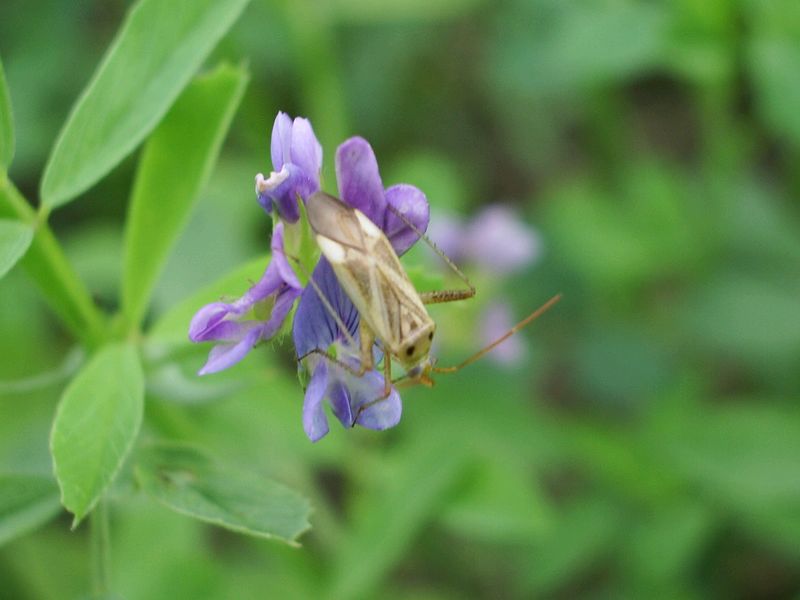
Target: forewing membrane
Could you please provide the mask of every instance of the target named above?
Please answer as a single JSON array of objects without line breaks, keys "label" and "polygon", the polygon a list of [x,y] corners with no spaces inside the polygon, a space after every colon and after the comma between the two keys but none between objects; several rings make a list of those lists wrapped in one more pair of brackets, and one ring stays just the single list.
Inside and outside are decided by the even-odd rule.
[{"label": "forewing membrane", "polygon": [[310,224],[316,235],[321,250],[331,264],[340,283],[368,325],[389,351],[395,353],[405,340],[414,335],[418,329],[430,323],[430,318],[391,245],[381,230],[359,211],[326,194],[319,192],[308,198],[307,209]]}]

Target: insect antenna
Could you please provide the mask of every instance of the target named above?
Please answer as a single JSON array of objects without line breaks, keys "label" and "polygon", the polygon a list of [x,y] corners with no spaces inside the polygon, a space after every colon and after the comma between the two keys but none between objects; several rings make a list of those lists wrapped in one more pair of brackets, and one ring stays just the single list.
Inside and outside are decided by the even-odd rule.
[{"label": "insect antenna", "polygon": [[540,307],[514,326],[501,336],[480,350],[457,365],[445,367],[431,367],[431,371],[438,373],[453,373],[475,362],[520,330],[542,315],[554,305],[562,298],[562,294],[557,294]]},{"label": "insect antenna", "polygon": [[394,214],[420,238],[424,240],[429,246],[450,268],[468,287],[470,291],[470,297],[475,295],[476,289],[469,279],[450,258],[446,253],[437,246],[435,242],[431,239],[394,206],[387,204],[388,209]]}]

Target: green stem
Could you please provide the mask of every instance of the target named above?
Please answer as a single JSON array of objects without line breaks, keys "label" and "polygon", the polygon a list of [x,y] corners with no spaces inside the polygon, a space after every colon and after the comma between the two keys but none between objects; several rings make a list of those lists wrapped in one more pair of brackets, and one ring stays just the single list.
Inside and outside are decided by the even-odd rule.
[{"label": "green stem", "polygon": [[[346,105],[341,83],[341,72],[335,40],[331,26],[330,10],[325,10],[321,4],[307,0],[286,0],[283,5],[288,21],[295,62],[299,72],[303,104],[324,149],[333,149],[349,135],[349,130]],[[335,163],[332,156],[327,156],[323,162],[323,187],[335,193]]]},{"label": "green stem", "polygon": [[103,315],[95,305],[89,292],[67,259],[61,247],[46,222],[44,215],[37,214],[10,180],[0,172],[0,216],[8,216],[22,220],[35,228],[34,239],[28,251],[20,263],[32,279],[37,283],[51,307],[78,339],[90,349],[101,342],[105,334],[105,325]]},{"label": "green stem", "polygon": [[106,499],[101,499],[90,515],[90,544],[91,576],[93,596],[98,598],[107,596],[111,588],[111,556],[108,505]]}]

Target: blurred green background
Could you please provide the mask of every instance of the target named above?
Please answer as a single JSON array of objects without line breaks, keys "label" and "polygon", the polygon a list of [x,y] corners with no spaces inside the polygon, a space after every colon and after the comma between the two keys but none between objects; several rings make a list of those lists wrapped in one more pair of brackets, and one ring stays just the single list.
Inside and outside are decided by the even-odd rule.
[{"label": "blurred green background", "polygon": [[[405,390],[403,422],[388,433],[343,429],[334,421],[326,439],[311,445],[301,428],[302,392],[295,376],[290,341],[261,347],[224,375],[193,378],[209,347],[186,347],[179,364],[149,376],[145,435],[197,442],[223,458],[285,481],[313,499],[312,527],[299,549],[238,536],[170,513],[145,498],[123,477],[112,502],[113,586],[125,598],[522,598],[543,597],[784,598],[800,594],[800,30],[798,0],[424,0],[254,0],[209,61],[246,61],[253,77],[210,182],[158,286],[154,317],[268,247],[270,222],[254,199],[253,175],[269,169],[269,132],[277,110],[310,117],[325,150],[325,188],[336,190],[331,168],[335,146],[349,135],[364,135],[374,146],[385,183],[412,182],[427,192],[434,214],[472,214],[488,203],[509,203],[542,238],[543,257],[505,282],[483,286],[474,305],[437,307],[444,364],[455,362],[478,345],[470,335],[481,306],[498,294],[509,296],[520,318],[559,290],[565,300],[521,335],[529,350],[526,362],[509,369],[484,361],[427,389]],[[17,155],[9,175],[32,200],[52,142],[130,5],[120,1],[3,0],[0,10],[0,47],[17,116]],[[74,343],[17,268],[0,284],[0,470],[51,473],[47,436]],[[76,202],[52,215],[51,224],[101,305],[113,309],[120,277],[121,234],[136,155]],[[0,547],[0,598],[77,598],[88,589],[88,528],[70,532],[66,513],[45,527]],[[50,385],[31,384],[31,376],[52,374]]]}]

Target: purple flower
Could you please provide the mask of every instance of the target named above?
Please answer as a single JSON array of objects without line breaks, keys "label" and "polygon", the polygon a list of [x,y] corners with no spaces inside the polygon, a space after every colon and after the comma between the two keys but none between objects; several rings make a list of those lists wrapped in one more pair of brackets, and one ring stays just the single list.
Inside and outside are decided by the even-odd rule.
[{"label": "purple flower", "polygon": [[541,241],[537,233],[523,224],[513,210],[503,205],[494,204],[488,206],[466,224],[454,217],[443,215],[436,219],[430,233],[431,237],[442,250],[452,259],[457,262],[472,262],[489,272],[504,275],[524,267],[537,260],[541,253]]},{"label": "purple flower", "polygon": [[[206,305],[195,314],[190,324],[189,337],[193,342],[216,341],[206,363],[199,371],[200,375],[216,372],[228,368],[241,360],[259,341],[268,339],[275,335],[303,289],[286,259],[283,250],[283,223],[278,222],[274,229],[271,245],[272,249],[272,259],[261,279],[240,298],[233,303],[217,302]],[[269,308],[271,303],[270,316],[265,321],[256,317],[260,309]]]},{"label": "purple flower", "polygon": [[[324,400],[328,400],[336,416],[346,428],[357,424],[371,429],[382,430],[396,425],[400,419],[402,408],[399,393],[392,387],[389,396],[365,409],[360,410],[363,405],[382,397],[384,393],[384,376],[375,369],[359,376],[312,350],[334,351],[338,359],[356,371],[359,367],[359,350],[350,343],[348,335],[356,341],[358,337],[359,314],[341,287],[329,263],[322,257],[312,275],[314,280],[347,330],[347,334],[341,331],[335,319],[330,315],[312,286],[307,286],[301,297],[293,324],[293,334],[296,352],[305,364],[299,367],[311,373],[311,379],[305,393],[303,409],[303,424],[305,432],[312,441],[320,440],[329,430],[323,406]],[[375,359],[379,360],[380,354],[376,352]]]},{"label": "purple flower", "polygon": [[[355,370],[359,367],[358,331],[359,313],[339,284],[329,263],[322,257],[311,276],[347,331],[343,332],[311,284],[303,291],[293,324],[293,335],[297,356],[305,363],[299,367],[312,373],[304,398],[303,421],[305,432],[312,441],[317,441],[329,431],[323,405],[325,400],[329,402],[335,416],[348,428],[357,424],[370,429],[382,430],[396,425],[400,420],[402,409],[400,397],[393,385],[387,397],[361,411],[361,407],[383,397],[385,385],[383,374],[374,369],[360,377],[313,350],[335,351],[337,359]],[[361,211],[384,231],[397,253],[402,254],[416,242],[418,236],[390,207],[401,213],[422,232],[427,229],[429,214],[428,204],[424,194],[414,186],[399,184],[384,190],[373,150],[363,138],[354,137],[339,145],[336,156],[336,169],[341,199]],[[376,363],[381,356],[376,351]]]},{"label": "purple flower", "polygon": [[273,126],[271,142],[271,158],[274,170],[267,179],[260,172],[256,177],[256,191],[259,203],[270,213],[274,205],[280,217],[288,222],[293,223],[299,219],[298,199],[305,199],[311,194],[320,189],[320,173],[322,162],[322,150],[308,119],[297,117],[293,122],[287,114],[279,111]]},{"label": "purple flower", "polygon": [[[514,324],[513,314],[510,306],[505,300],[495,300],[486,308],[481,316],[480,331],[480,336],[483,346],[489,345],[510,329]],[[504,366],[513,366],[519,364],[527,354],[527,348],[519,336],[512,336],[491,351],[486,357]]]},{"label": "purple flower", "polygon": [[[523,224],[512,209],[498,204],[488,206],[467,223],[450,216],[439,216],[431,226],[430,236],[443,251],[457,263],[470,262],[495,277],[503,277],[536,261],[541,254],[541,241],[537,233]],[[514,323],[511,307],[504,300],[495,300],[485,308],[479,318],[479,336],[485,346],[492,343],[512,327]],[[488,358],[503,366],[514,366],[526,355],[527,348],[518,335],[508,339],[488,354]]]}]

